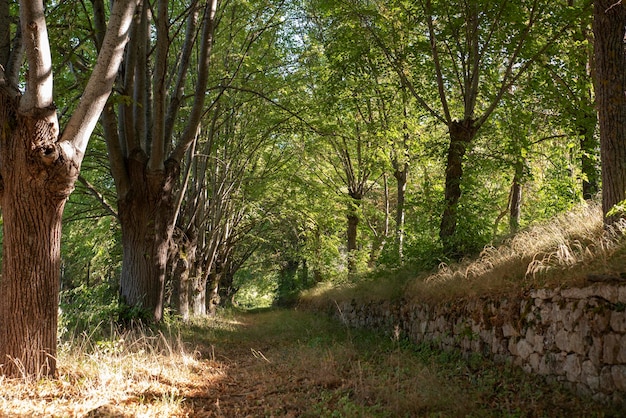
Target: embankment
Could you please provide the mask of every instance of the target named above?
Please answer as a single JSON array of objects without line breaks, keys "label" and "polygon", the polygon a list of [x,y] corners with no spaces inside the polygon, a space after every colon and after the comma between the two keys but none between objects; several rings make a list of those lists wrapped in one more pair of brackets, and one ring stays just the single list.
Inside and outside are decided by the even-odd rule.
[{"label": "embankment", "polygon": [[597,283],[586,287],[579,288],[534,290],[521,295],[496,300],[487,297],[462,299],[436,304],[429,304],[403,299],[392,301],[328,301],[323,308],[350,326],[377,329],[389,334],[398,333],[415,343],[429,342],[444,350],[457,349],[467,353],[479,353],[496,361],[511,362],[527,371],[567,385],[574,391],[607,402],[626,403],[626,285]]}]

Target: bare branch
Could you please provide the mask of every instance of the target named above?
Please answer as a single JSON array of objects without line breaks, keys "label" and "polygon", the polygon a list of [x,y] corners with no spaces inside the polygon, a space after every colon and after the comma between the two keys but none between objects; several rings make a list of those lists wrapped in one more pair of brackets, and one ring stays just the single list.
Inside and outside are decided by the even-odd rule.
[{"label": "bare branch", "polygon": [[20,1],[20,25],[24,38],[25,50],[29,68],[26,80],[26,90],[20,101],[20,111],[24,113],[30,113],[39,109],[49,109],[53,104],[53,91],[52,62],[44,11],[43,0]]},{"label": "bare branch", "polygon": [[208,82],[209,68],[213,44],[213,40],[215,25],[215,19],[218,0],[210,0],[207,4],[203,21],[203,29],[201,43],[201,49],[198,73],[198,80],[196,84],[196,92],[194,97],[194,101],[189,120],[180,142],[177,147],[173,151],[171,157],[177,161],[181,161],[184,155],[194,139],[203,114],[206,91]]},{"label": "bare branch", "polygon": [[98,191],[93,185],[86,180],[83,176],[79,175],[78,181],[85,186],[90,193],[100,202],[102,206],[109,214],[117,219],[118,215],[117,213],[111,204],[109,204],[103,194]]},{"label": "bare branch", "polygon": [[138,0],[116,0],[111,13],[107,32],[93,72],[87,84],[85,91],[77,108],[73,114],[61,138],[65,153],[80,166],[89,138],[107,101],[112,89],[128,38],[128,33]]}]

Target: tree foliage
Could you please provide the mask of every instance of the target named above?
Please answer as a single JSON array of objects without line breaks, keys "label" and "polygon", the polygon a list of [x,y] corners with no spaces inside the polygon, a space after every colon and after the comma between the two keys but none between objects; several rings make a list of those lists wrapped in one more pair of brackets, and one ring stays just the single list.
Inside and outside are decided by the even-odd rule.
[{"label": "tree foliage", "polygon": [[[584,2],[482,0],[477,2],[412,1],[243,0],[227,1],[147,1],[135,17],[129,49],[116,80],[116,94],[111,98],[87,152],[77,189],[67,205],[62,278],[68,305],[82,303],[86,294],[114,298],[108,290],[121,288],[122,301],[157,321],[169,307],[185,318],[213,313],[218,306],[232,302],[250,305],[255,297],[289,304],[300,290],[324,280],[352,280],[374,269],[404,265],[427,269],[455,258],[469,256],[531,224],[564,211],[582,199],[593,198],[598,186],[598,140],[594,104],[590,5]],[[61,24],[50,24],[49,31],[59,42],[52,45],[61,121],[66,121],[77,106],[102,42],[102,23],[109,13],[103,1],[84,2]],[[70,2],[57,2],[46,10],[52,16],[66,16]],[[106,312],[123,312],[112,298]]]}]

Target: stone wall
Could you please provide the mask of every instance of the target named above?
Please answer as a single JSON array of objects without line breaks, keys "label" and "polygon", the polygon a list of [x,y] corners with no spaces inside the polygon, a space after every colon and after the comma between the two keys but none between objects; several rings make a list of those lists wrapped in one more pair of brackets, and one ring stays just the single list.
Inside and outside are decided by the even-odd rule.
[{"label": "stone wall", "polygon": [[459,300],[433,306],[407,300],[333,303],[332,311],[339,319],[352,326],[378,329],[390,334],[399,332],[415,343],[430,342],[442,349],[458,349],[468,353],[480,353],[497,361],[508,361],[526,370],[563,383],[575,391],[607,402],[626,403],[626,285],[595,284],[588,287],[550,290],[544,289],[532,291],[525,295],[500,300],[480,299]]}]

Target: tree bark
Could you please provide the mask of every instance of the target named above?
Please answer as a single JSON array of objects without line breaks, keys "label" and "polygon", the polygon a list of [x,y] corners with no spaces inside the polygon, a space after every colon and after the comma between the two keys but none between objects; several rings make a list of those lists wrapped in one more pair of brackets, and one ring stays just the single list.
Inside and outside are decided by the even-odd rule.
[{"label": "tree bark", "polygon": [[626,4],[613,0],[595,0],[594,5],[594,19],[593,23],[595,56],[595,76],[594,83],[596,95],[600,133],[602,169],[602,203],[605,222],[608,226],[626,215],[622,213],[610,216],[606,216],[614,207],[626,198],[626,52],[624,40],[626,28]]},{"label": "tree bark", "polygon": [[521,161],[516,163],[515,168],[515,172],[512,185],[509,205],[509,229],[511,234],[515,234],[518,230],[520,225],[521,211],[522,189],[523,163]]},{"label": "tree bark", "polygon": [[[135,6],[134,0],[117,0],[112,8],[108,26],[96,64],[78,105],[61,135],[52,95],[53,76],[43,1],[20,2],[20,24],[17,30],[15,48],[10,52],[7,64],[7,46],[4,39],[1,53],[4,66],[0,66],[0,202],[3,214],[3,262],[0,284],[0,371],[4,376],[36,378],[56,375],[56,340],[60,278],[60,256],[61,222],[64,205],[75,184],[89,138],[110,93],[127,39],[127,33]],[[23,56],[27,58],[28,68],[25,82],[21,87],[18,78]],[[0,20],[7,18],[5,10],[0,12]],[[10,31],[10,27],[2,27],[0,31]],[[23,93],[17,89],[26,85]]]},{"label": "tree bark", "polygon": [[178,245],[178,250],[175,259],[175,265],[173,273],[174,288],[174,308],[180,315],[184,321],[188,321],[190,316],[190,304],[191,284],[190,272],[195,262],[197,246],[197,239],[192,231],[188,231],[186,235],[181,238],[181,242]]},{"label": "tree bark", "polygon": [[402,169],[396,168],[394,172],[394,176],[397,181],[397,195],[396,218],[396,242],[398,249],[398,254],[400,262],[402,262],[403,258],[404,231],[405,219],[405,196],[407,183],[408,163],[405,162]]},{"label": "tree bark", "polygon": [[461,243],[459,239],[456,235],[458,203],[461,197],[462,192],[461,185],[463,173],[463,160],[467,147],[476,135],[477,130],[474,126],[474,121],[470,119],[459,121],[454,121],[449,126],[450,141],[447,158],[445,184],[444,196],[445,196],[443,213],[439,233],[445,255],[451,258],[457,258],[462,255]]},{"label": "tree bark", "polygon": [[597,155],[598,142],[595,137],[593,130],[586,127],[580,130],[581,137],[580,144],[582,153],[581,158],[581,171],[583,175],[582,185],[583,197],[586,200],[594,199],[599,190],[599,171],[597,165],[595,156]]},{"label": "tree bark", "polygon": [[355,274],[357,266],[356,260],[357,252],[357,241],[359,218],[358,209],[360,205],[360,198],[352,197],[348,207],[347,220],[347,244],[348,266],[348,270],[349,274]]},{"label": "tree bark", "polygon": [[0,370],[4,376],[52,376],[56,374],[56,341],[58,306],[58,294],[60,283],[60,247],[62,214],[65,202],[72,190],[79,171],[70,161],[59,159],[50,160],[50,155],[57,153],[55,144],[58,133],[55,126],[48,122],[50,115],[20,115],[17,109],[19,101],[0,91],[0,161],[2,180],[1,202],[3,221],[3,260],[0,287]]},{"label": "tree bark", "polygon": [[169,246],[173,231],[173,197],[172,188],[178,176],[178,164],[168,159],[164,172],[158,172],[151,175],[145,175],[147,160],[142,153],[136,153],[135,157],[128,160],[128,171],[130,175],[132,191],[118,202],[118,211],[122,233],[123,258],[120,282],[120,295],[123,302],[129,306],[144,308],[149,319],[157,322],[162,319],[164,298],[165,280]]}]

